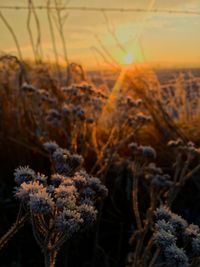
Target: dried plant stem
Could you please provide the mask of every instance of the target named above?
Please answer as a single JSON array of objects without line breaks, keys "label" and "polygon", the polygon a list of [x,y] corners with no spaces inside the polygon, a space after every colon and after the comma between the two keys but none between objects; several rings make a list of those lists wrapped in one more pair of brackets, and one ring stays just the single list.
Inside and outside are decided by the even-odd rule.
[{"label": "dried plant stem", "polygon": [[108,162],[104,163],[103,167],[102,165],[101,167],[96,174],[98,176],[102,175],[103,173],[106,176],[108,170],[112,163],[114,158],[117,154],[120,148],[121,148],[127,144],[128,144],[129,141],[135,136],[136,132],[140,127],[140,126],[136,128],[134,132],[127,136],[128,137],[124,139],[120,139],[118,140],[123,140],[115,145],[111,151],[110,156]]},{"label": "dried plant stem", "polygon": [[[69,62],[67,48],[65,39],[64,30],[64,26],[63,28],[64,24],[63,17],[61,15],[60,2],[58,0],[54,0],[54,1],[56,8],[57,24],[58,31],[61,39],[63,49],[64,57],[66,65],[67,67],[69,64]],[[66,18],[64,19],[66,19],[68,15],[66,13]]]},{"label": "dried plant stem", "polygon": [[44,256],[45,258],[45,267],[54,267],[55,265],[57,253],[57,251],[47,251]]},{"label": "dried plant stem", "polygon": [[107,141],[103,147],[102,147],[100,152],[99,150],[98,157],[98,158],[93,167],[91,171],[91,174],[94,173],[94,172],[98,165],[102,160],[105,154],[107,148],[108,148],[114,137],[114,135],[116,132],[116,128],[114,127],[112,127],[108,137]]},{"label": "dried plant stem", "polygon": [[40,62],[42,58],[42,53],[41,38],[41,33],[40,22],[34,6],[34,4],[32,0],[29,0],[32,6],[32,9],[35,20],[37,32],[37,37],[36,48],[37,58],[38,62]]},{"label": "dried plant stem", "polygon": [[113,27],[111,27],[109,22],[109,18],[104,10],[103,12],[102,10],[102,13],[104,17],[106,25],[108,31],[111,35],[116,43],[116,44],[120,49],[123,53],[127,53],[126,49],[125,48],[120,42],[116,34],[114,29],[111,28]]},{"label": "dried plant stem", "polygon": [[20,219],[18,218],[16,222],[5,235],[1,237],[0,242],[0,249],[2,249],[7,242],[17,233],[19,229],[23,227],[25,223],[28,219],[29,218],[29,214],[27,213]]},{"label": "dried plant stem", "polygon": [[[33,0],[29,0],[28,3],[28,12],[27,23],[27,28],[31,44],[33,52],[33,53],[35,60],[36,63],[40,62],[42,57],[41,39],[41,35],[40,22],[38,16],[35,10],[34,5],[32,1]],[[37,40],[35,45],[34,41],[34,38],[31,27],[31,16],[32,12],[35,20],[37,32]]]},{"label": "dried plant stem", "polygon": [[185,175],[188,169],[189,165],[190,164],[192,159],[190,154],[188,154],[186,162],[185,162],[181,172],[180,174],[180,178],[179,181],[181,182],[182,179]]},{"label": "dried plant stem", "polygon": [[169,192],[169,196],[168,201],[169,206],[171,206],[176,198],[181,189],[189,178],[190,178],[196,173],[200,170],[200,164],[198,165],[192,170],[183,177],[181,178],[180,182],[175,185]]},{"label": "dried plant stem", "polygon": [[31,5],[31,1],[29,0],[28,5],[28,12],[27,21],[26,23],[27,29],[29,36],[32,49],[34,58],[35,60],[36,63],[37,61],[37,56],[35,47],[34,42],[34,38],[32,33],[31,24],[31,16],[32,10]]},{"label": "dried plant stem", "polygon": [[151,249],[154,244],[154,239],[152,235],[148,242],[143,252],[142,257],[144,263],[144,267],[147,267],[148,265],[148,261],[151,255],[150,253]]},{"label": "dried plant stem", "polygon": [[133,211],[135,216],[137,228],[139,233],[140,237],[137,241],[136,249],[135,252],[134,259],[132,267],[137,267],[138,265],[138,260],[140,252],[142,248],[143,243],[146,232],[144,229],[143,229],[139,211],[138,200],[138,173],[140,166],[139,167],[137,162],[133,167],[132,165],[133,175],[133,188],[132,192],[133,206]]},{"label": "dried plant stem", "polygon": [[155,253],[149,265],[149,267],[153,267],[160,253],[160,249],[157,249],[155,252]]},{"label": "dried plant stem", "polygon": [[133,168],[133,176],[134,174],[133,181],[133,188],[132,193],[133,205],[133,209],[135,216],[137,227],[140,232],[142,229],[142,225],[139,211],[138,200],[138,182],[137,169],[138,169],[136,164]]},{"label": "dried plant stem", "polygon": [[1,11],[0,12],[0,17],[7,28],[11,34],[15,43],[17,50],[20,61],[24,61],[23,60],[21,49],[16,35],[13,29],[10,25],[6,19],[3,15]]},{"label": "dried plant stem", "polygon": [[43,242],[42,238],[38,232],[38,230],[37,223],[33,214],[31,212],[31,218],[32,226],[33,234],[38,245],[39,245],[42,250],[43,248]]},{"label": "dried plant stem", "polygon": [[174,177],[173,179],[175,183],[178,181],[178,178],[181,170],[182,164],[181,165],[182,161],[182,154],[180,153],[178,153],[176,161],[175,165],[176,163],[176,167]]},{"label": "dried plant stem", "polygon": [[63,234],[58,237],[57,235],[56,241],[53,246],[52,249],[57,251],[67,240],[68,239],[68,235],[67,234]]},{"label": "dried plant stem", "polygon": [[[141,230],[140,232],[141,236],[137,242],[135,253],[134,258],[133,265],[131,266],[136,267],[138,267],[138,264],[139,263],[141,259],[142,258],[139,258],[140,255],[140,253],[142,249],[145,236],[147,231],[146,232],[146,228],[145,230]],[[139,261],[138,263],[138,259],[140,260]]]},{"label": "dried plant stem", "polygon": [[190,178],[197,172],[200,170],[200,164],[198,165],[184,177],[183,178],[182,180],[184,184],[189,178]]},{"label": "dried plant stem", "polygon": [[51,0],[48,0],[47,3],[47,15],[49,26],[49,28],[51,36],[53,51],[55,59],[56,66],[59,77],[59,79],[61,74],[60,72],[59,63],[59,59],[57,50],[56,43],[55,35],[52,21],[50,11],[50,6]]}]

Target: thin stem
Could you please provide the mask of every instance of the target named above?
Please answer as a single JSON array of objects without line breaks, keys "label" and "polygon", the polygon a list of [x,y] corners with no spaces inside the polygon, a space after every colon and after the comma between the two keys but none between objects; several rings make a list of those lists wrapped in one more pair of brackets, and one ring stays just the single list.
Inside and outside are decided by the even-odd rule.
[{"label": "thin stem", "polygon": [[18,217],[16,223],[12,226],[8,232],[0,238],[0,249],[2,249],[7,242],[17,233],[19,229],[23,227],[25,223],[28,219],[29,217],[29,213],[25,214],[22,218],[19,219]]},{"label": "thin stem", "polygon": [[182,183],[180,184],[183,184],[197,172],[200,170],[200,164],[195,167],[195,168],[182,178]]},{"label": "thin stem", "polygon": [[45,259],[45,267],[54,267],[55,265],[57,253],[57,251],[47,251],[47,253],[46,251],[44,255]]},{"label": "thin stem", "polygon": [[160,249],[157,249],[149,265],[149,267],[153,267],[160,253]]},{"label": "thin stem", "polygon": [[11,34],[15,43],[18,53],[18,54],[20,61],[23,61],[23,59],[20,46],[16,35],[13,29],[7,21],[5,17],[3,15],[1,11],[0,12],[0,17]]},{"label": "thin stem", "polygon": [[40,247],[42,250],[43,248],[43,241],[38,231],[36,222],[35,221],[34,215],[31,213],[31,218],[32,226],[33,234],[37,243]]},{"label": "thin stem", "polygon": [[170,193],[169,191],[169,197],[168,202],[170,207],[171,206],[173,202],[176,198],[181,189],[189,178],[191,178],[194,174],[200,170],[200,164],[196,166],[193,170],[188,173],[183,177],[181,179],[180,183],[175,184],[175,185],[172,189]]},{"label": "thin stem", "polygon": [[31,1],[29,0],[28,5],[28,12],[27,21],[26,23],[27,29],[29,36],[32,49],[35,61],[36,62],[37,62],[37,58],[36,51],[35,47],[34,40],[31,28],[31,15],[32,11],[31,6]]},{"label": "thin stem", "polygon": [[62,22],[61,9],[58,8],[60,7],[58,2],[56,1],[58,0],[54,0],[55,2],[56,9],[57,21],[58,25],[58,29],[60,36],[62,44],[64,56],[64,57],[67,67],[69,64],[67,49],[65,39],[63,26],[64,26]]},{"label": "thin stem", "polygon": [[174,175],[174,179],[173,179],[175,183],[178,181],[179,174],[181,170],[182,155],[181,153],[178,153],[177,159],[175,164],[176,164],[175,174]]},{"label": "thin stem", "polygon": [[51,36],[53,51],[54,53],[56,66],[58,75],[60,79],[60,75],[59,60],[56,44],[55,36],[52,20],[51,21],[50,6],[51,0],[48,0],[47,3],[47,14],[49,26],[49,28]]},{"label": "thin stem", "polygon": [[30,0],[31,6],[32,4],[32,9],[35,20],[37,32],[37,40],[36,45],[35,49],[36,47],[37,60],[40,61],[41,61],[42,57],[42,53],[41,38],[41,33],[40,22],[38,16],[34,7],[34,5],[32,1],[33,0]]},{"label": "thin stem", "polygon": [[135,166],[133,168],[133,188],[132,193],[133,205],[133,209],[135,216],[137,227],[141,232],[142,228],[142,225],[139,211],[138,200],[138,178],[137,169],[140,167],[135,164]]}]

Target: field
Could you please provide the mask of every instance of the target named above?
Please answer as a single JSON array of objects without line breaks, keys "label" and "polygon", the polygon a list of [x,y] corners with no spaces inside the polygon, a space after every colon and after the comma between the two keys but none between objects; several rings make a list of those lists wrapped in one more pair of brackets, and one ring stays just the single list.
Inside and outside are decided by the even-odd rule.
[{"label": "field", "polygon": [[[120,73],[109,71],[102,73],[97,71],[85,73],[76,65],[71,66],[71,81],[67,81],[64,68],[58,77],[53,66],[44,64],[35,65],[30,63],[22,64],[13,56],[2,57],[0,77],[1,122],[0,126],[1,136],[1,190],[0,194],[1,212],[1,266],[43,266],[43,253],[46,266],[53,266],[54,260],[48,260],[48,252],[53,253],[49,247],[58,242],[54,249],[58,253],[56,266],[167,266],[198,266],[200,234],[199,226],[199,174],[200,170],[199,153],[199,144],[200,84],[199,69],[183,69],[151,70],[145,66],[138,65],[134,70],[127,68],[120,81]],[[78,210],[86,208],[82,214],[85,221],[79,221],[80,225],[70,233],[66,226],[57,226],[59,214],[67,210]],[[101,179],[96,186],[91,181],[91,176]],[[76,219],[68,215],[69,228]],[[83,178],[90,181],[85,190]],[[72,184],[77,185],[76,194],[72,189]],[[61,178],[69,182],[62,186]],[[50,183],[53,191],[44,191],[49,189]],[[27,188],[32,184],[35,190]],[[60,236],[64,237],[63,242],[59,241]]]}]

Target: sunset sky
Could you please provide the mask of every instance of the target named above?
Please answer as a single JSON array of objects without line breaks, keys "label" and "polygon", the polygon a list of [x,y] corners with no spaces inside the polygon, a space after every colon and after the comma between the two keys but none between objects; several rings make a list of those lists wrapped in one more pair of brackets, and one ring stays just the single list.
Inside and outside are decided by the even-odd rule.
[{"label": "sunset sky", "polygon": [[[106,65],[100,53],[104,53],[103,46],[114,59],[114,60],[121,64],[123,60],[130,56],[134,62],[146,62],[150,64],[158,65],[175,66],[200,65],[200,0],[76,0],[66,1],[68,6],[110,8],[114,7],[121,8],[141,8],[149,11],[153,9],[164,10],[197,11],[199,15],[179,14],[174,14],[162,12],[153,13],[149,12],[140,13],[130,12],[124,12],[72,11],[63,11],[63,15],[68,12],[69,15],[66,21],[64,31],[66,40],[66,44],[70,61],[74,61],[80,63],[89,68],[95,68]],[[32,52],[26,26],[27,10],[14,10],[0,9],[2,13],[14,30],[18,38],[24,58],[32,57]],[[37,10],[40,21],[42,32],[42,46],[44,57],[53,61],[53,51],[48,24],[47,15],[45,10]],[[15,45],[11,36],[7,29],[0,19],[0,27],[1,37],[0,50],[6,52],[16,53]],[[27,5],[27,0],[0,0],[0,6],[5,6]],[[56,40],[61,62],[63,57],[61,42],[57,33]],[[45,5],[46,0],[34,0],[35,5]],[[110,28],[114,35],[109,32]],[[35,29],[34,22],[32,26]]]}]

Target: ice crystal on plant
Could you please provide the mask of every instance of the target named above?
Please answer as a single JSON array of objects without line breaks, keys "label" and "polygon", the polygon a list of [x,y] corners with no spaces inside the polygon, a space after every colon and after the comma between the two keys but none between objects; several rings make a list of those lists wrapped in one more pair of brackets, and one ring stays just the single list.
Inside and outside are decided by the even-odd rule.
[{"label": "ice crystal on plant", "polygon": [[135,119],[138,123],[142,123],[143,124],[151,122],[152,118],[151,117],[141,113],[138,113],[136,117],[135,118]]},{"label": "ice crystal on plant", "polygon": [[59,147],[57,143],[53,141],[50,141],[43,144],[44,149],[50,153],[51,154],[56,151],[56,149],[60,148]]},{"label": "ice crystal on plant", "polygon": [[55,109],[49,109],[45,118],[46,122],[53,125],[54,126],[58,126],[60,122],[61,118],[61,115],[59,111]]},{"label": "ice crystal on plant", "polygon": [[58,231],[62,231],[66,232],[67,236],[70,237],[75,233],[78,232],[81,227],[82,223],[83,225],[83,220],[80,213],[74,210],[70,210],[64,209],[55,219],[55,226]]},{"label": "ice crystal on plant", "polygon": [[47,176],[43,175],[45,174],[38,173],[35,175],[35,179],[34,180],[39,182],[43,184],[47,184]]},{"label": "ice crystal on plant", "polygon": [[81,217],[86,225],[88,224],[89,225],[93,223],[96,219],[97,214],[97,210],[95,209],[93,205],[83,204],[78,208],[78,209],[81,215]]},{"label": "ice crystal on plant", "polygon": [[199,226],[192,224],[190,224],[185,230],[183,234],[183,239],[187,242],[192,240],[192,238],[194,238],[198,236],[200,236],[200,231]]},{"label": "ice crystal on plant", "polygon": [[140,146],[138,149],[139,152],[141,152],[141,155],[146,158],[156,158],[156,154],[157,156],[155,149],[149,146]]},{"label": "ice crystal on plant", "polygon": [[73,237],[74,234],[88,229],[95,221],[97,217],[97,211],[96,206],[107,194],[107,190],[105,186],[101,184],[100,180],[87,174],[85,170],[77,169],[80,168],[83,161],[82,157],[76,154],[71,154],[68,150],[60,148],[55,142],[44,143],[45,149],[49,152],[52,160],[53,166],[56,172],[49,177],[49,180],[44,174],[36,173],[28,167],[21,167],[15,171],[15,179],[18,186],[15,188],[15,197],[19,199],[27,211],[29,211],[31,215],[30,217],[33,228],[33,232],[37,242],[44,250],[48,250],[48,248],[53,246],[55,250],[58,250],[65,241]]},{"label": "ice crystal on plant", "polygon": [[73,195],[66,197],[58,197],[56,200],[56,205],[60,211],[61,210],[64,208],[68,209],[73,210],[77,208],[76,201],[76,197]]},{"label": "ice crystal on plant", "polygon": [[189,265],[189,261],[187,256],[185,252],[182,248],[178,248],[175,244],[170,244],[172,245],[167,246],[164,252],[164,254],[166,261],[166,266],[172,267],[170,266],[177,267],[188,267]]},{"label": "ice crystal on plant", "polygon": [[157,231],[163,230],[169,232],[174,233],[175,231],[174,227],[170,224],[172,223],[166,222],[166,221],[162,219],[163,220],[158,220],[155,225]]},{"label": "ice crystal on plant", "polygon": [[188,225],[187,221],[180,216],[176,214],[171,212],[167,207],[162,207],[156,210],[156,217],[158,220],[155,225],[154,241],[158,246],[161,250],[162,254],[164,255],[165,261],[166,266],[176,266],[180,267],[185,266],[189,266],[190,255],[195,255],[195,257],[200,255],[200,231],[198,226],[192,224]]},{"label": "ice crystal on plant", "polygon": [[185,220],[180,216],[176,214],[173,214],[172,212],[172,216],[170,220],[170,221],[173,227],[175,228],[177,232],[181,232],[179,231],[183,232],[186,228],[188,225],[187,221]]},{"label": "ice crystal on plant", "polygon": [[176,238],[173,233],[172,234],[169,230],[167,231],[161,228],[155,233],[154,237],[155,243],[160,247],[164,249],[169,246],[175,244],[176,240]]},{"label": "ice crystal on plant", "polygon": [[34,179],[35,177],[35,171],[34,171],[30,168],[28,167],[30,166],[26,166],[24,167],[20,166],[19,168],[15,169],[14,173],[15,181],[18,185],[19,185],[26,181],[30,181]]},{"label": "ice crystal on plant", "polygon": [[163,207],[158,208],[155,212],[156,219],[158,220],[162,220],[169,221],[171,219],[172,213],[170,209],[166,206],[161,206]]},{"label": "ice crystal on plant", "polygon": [[33,93],[37,91],[37,88],[36,87],[32,85],[27,83],[23,83],[21,87],[21,90],[27,93]]},{"label": "ice crystal on plant", "polygon": [[107,196],[108,191],[106,187],[102,184],[98,178],[93,177],[89,177],[88,180],[89,189],[90,187],[93,191],[94,189],[95,194],[99,197],[103,198]]},{"label": "ice crystal on plant", "polygon": [[161,168],[157,167],[155,163],[151,162],[151,164],[150,162],[146,168],[145,166],[145,171],[149,172],[147,173],[156,174],[162,174],[163,172]]},{"label": "ice crystal on plant", "polygon": [[22,201],[28,201],[30,199],[30,195],[31,193],[35,193],[39,192],[44,189],[44,186],[37,181],[32,181],[34,182],[23,182],[20,186],[16,188],[15,195],[15,197]]},{"label": "ice crystal on plant", "polygon": [[194,239],[193,237],[191,243],[192,247],[192,252],[198,256],[200,256],[200,234],[198,234]]},{"label": "ice crystal on plant", "polygon": [[56,173],[52,175],[51,175],[50,179],[52,184],[57,187],[65,180],[65,177],[63,175]]},{"label": "ice crystal on plant", "polygon": [[57,148],[54,152],[52,156],[52,159],[55,165],[55,167],[58,173],[60,174],[64,174],[66,175],[71,174],[72,170],[73,172],[73,173],[81,166],[83,162],[83,158],[79,155],[75,154],[70,154],[68,150],[59,148]]},{"label": "ice crystal on plant", "polygon": [[181,146],[185,145],[184,144],[183,140],[179,138],[176,140],[171,140],[168,142],[168,146],[170,147],[174,147],[175,148]]},{"label": "ice crystal on plant", "polygon": [[170,176],[166,174],[162,175],[158,175],[158,174],[154,176],[152,176],[151,183],[154,186],[160,188],[168,188],[173,184],[171,180],[170,181]]},{"label": "ice crystal on plant", "polygon": [[74,175],[73,180],[74,183],[77,188],[81,188],[81,187],[86,185],[87,183],[87,181],[84,175],[86,174],[80,172],[76,172]]},{"label": "ice crystal on plant", "polygon": [[156,158],[157,154],[155,149],[150,146],[144,146],[140,145],[140,147],[136,142],[135,144],[134,142],[129,144],[129,147],[132,151],[134,155],[138,155],[143,157],[146,158]]},{"label": "ice crystal on plant", "polygon": [[43,191],[35,192],[31,193],[30,196],[29,206],[32,213],[33,212],[35,214],[45,214],[49,213],[53,210],[54,204],[54,203],[49,193],[47,193],[46,189],[41,190]]}]

